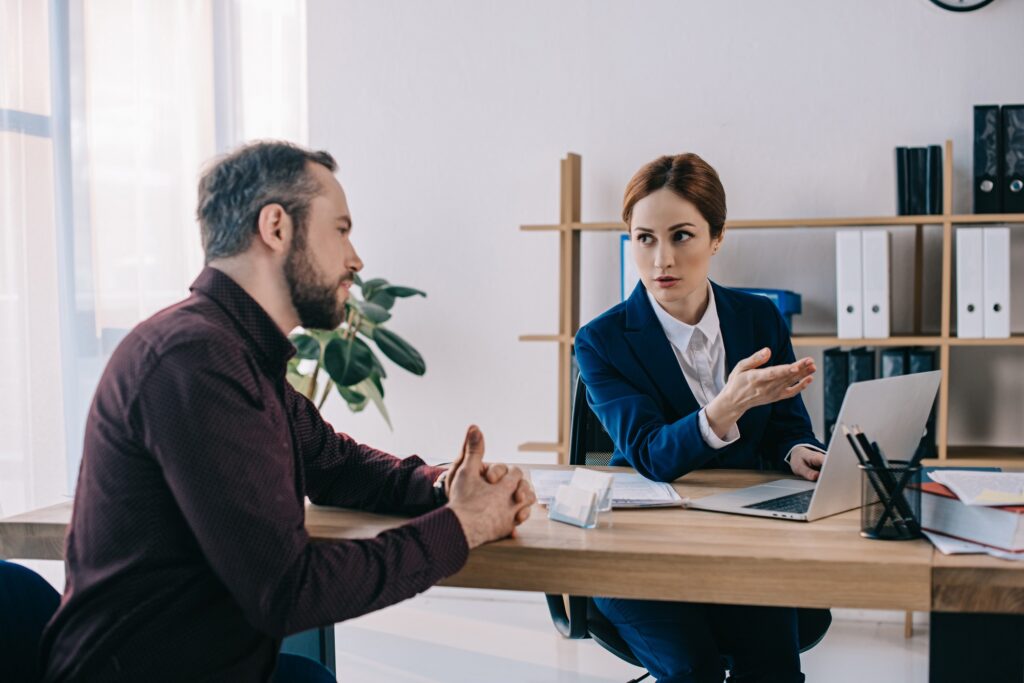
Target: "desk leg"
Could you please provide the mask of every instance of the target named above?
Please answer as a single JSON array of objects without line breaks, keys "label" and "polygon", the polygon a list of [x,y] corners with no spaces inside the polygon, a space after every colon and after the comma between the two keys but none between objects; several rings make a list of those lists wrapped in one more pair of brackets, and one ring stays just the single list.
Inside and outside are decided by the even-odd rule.
[{"label": "desk leg", "polygon": [[294,654],[304,656],[319,662],[336,674],[335,645],[334,625],[315,629],[289,636],[282,641],[281,652],[289,654]]},{"label": "desk leg", "polygon": [[1024,681],[1024,615],[947,613],[933,612],[930,620],[929,683],[950,683],[966,681]]}]

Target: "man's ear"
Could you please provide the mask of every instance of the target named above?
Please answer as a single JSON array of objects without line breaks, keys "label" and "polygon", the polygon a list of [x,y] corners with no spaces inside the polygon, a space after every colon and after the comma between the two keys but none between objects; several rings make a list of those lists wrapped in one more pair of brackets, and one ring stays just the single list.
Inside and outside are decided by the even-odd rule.
[{"label": "man's ear", "polygon": [[282,253],[288,251],[293,235],[293,227],[291,218],[280,204],[272,203],[264,206],[259,212],[257,221],[259,238],[264,245],[272,251]]}]

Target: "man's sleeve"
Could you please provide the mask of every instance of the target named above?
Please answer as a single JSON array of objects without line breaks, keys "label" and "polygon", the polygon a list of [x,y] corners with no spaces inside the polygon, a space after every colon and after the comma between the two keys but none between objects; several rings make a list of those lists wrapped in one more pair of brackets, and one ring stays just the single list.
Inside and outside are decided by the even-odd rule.
[{"label": "man's sleeve", "polygon": [[469,552],[459,521],[449,507],[440,508],[369,540],[311,542],[305,529],[303,503],[296,488],[296,472],[285,414],[276,398],[262,395],[257,372],[245,355],[202,341],[176,347],[158,360],[144,382],[132,408],[133,424],[145,449],[156,459],[183,515],[211,567],[255,626],[275,638],[360,615],[413,596],[462,568]]},{"label": "man's sleeve", "polygon": [[347,435],[336,433],[332,426],[324,420],[313,403],[290,387],[286,386],[286,400],[303,462],[307,495],[314,504],[348,507],[380,512],[418,513],[434,508],[432,488],[434,482],[444,469],[427,465],[417,456],[401,459],[357,442]]}]

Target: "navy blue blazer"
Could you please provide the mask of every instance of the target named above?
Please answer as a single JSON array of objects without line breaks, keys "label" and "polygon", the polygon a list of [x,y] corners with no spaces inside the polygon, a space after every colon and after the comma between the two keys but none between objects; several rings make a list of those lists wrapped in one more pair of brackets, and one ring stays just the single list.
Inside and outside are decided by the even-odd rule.
[{"label": "navy blue blazer", "polygon": [[[698,417],[700,407],[688,385],[669,342],[653,310],[642,282],[638,284],[628,300],[615,306],[581,328],[575,338],[575,350],[589,404],[616,445],[611,465],[629,465],[649,479],[670,482],[689,472],[701,468],[774,469],[790,470],[784,459],[794,445],[805,444],[825,448],[814,436],[808,413],[799,395],[779,402],[750,409],[738,420],[740,440],[717,451],[708,446],[700,433]],[[767,345],[773,352],[767,366],[794,362],[795,358],[786,322],[769,299],[712,284],[726,356],[727,377],[737,363]]]}]

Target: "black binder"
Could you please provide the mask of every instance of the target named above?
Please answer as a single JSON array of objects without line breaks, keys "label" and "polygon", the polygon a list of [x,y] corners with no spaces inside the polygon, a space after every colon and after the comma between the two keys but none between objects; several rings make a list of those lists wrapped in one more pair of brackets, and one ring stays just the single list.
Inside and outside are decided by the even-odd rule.
[{"label": "black binder", "polygon": [[926,148],[926,168],[924,188],[925,198],[924,203],[925,213],[931,215],[942,214],[943,192],[942,161],[942,148],[937,145],[932,145]]},{"label": "black binder", "polygon": [[[909,373],[927,372],[934,370],[936,366],[935,357],[935,351],[931,349],[915,348],[910,350],[909,357]],[[926,424],[926,430],[917,448],[924,453],[919,457],[930,458],[937,458],[937,451],[935,431],[936,425],[936,408],[934,404]]]},{"label": "black binder", "polygon": [[849,368],[848,379],[849,385],[857,382],[875,379],[875,353],[874,349],[863,347],[853,348],[849,353]]},{"label": "black binder", "polygon": [[1002,213],[1024,213],[1024,105],[1004,105],[1001,110],[1002,172],[1001,195]]},{"label": "black binder", "polygon": [[849,353],[836,346],[835,348],[825,349],[823,358],[824,396],[824,434],[823,443],[828,444],[833,434],[838,416],[849,382]]},{"label": "black binder", "polygon": [[923,215],[928,213],[926,203],[925,188],[928,181],[928,165],[927,148],[921,147],[908,148],[908,165],[909,211],[910,215]]},{"label": "black binder", "polygon": [[1001,213],[1000,163],[1002,155],[1000,151],[1000,113],[998,105],[980,105],[974,107],[974,140],[973,185],[974,213]]},{"label": "black binder", "polygon": [[908,166],[908,148],[904,147],[895,147],[896,164],[897,198],[897,215],[910,215],[909,206],[909,189]]},{"label": "black binder", "polygon": [[881,352],[881,378],[890,377],[908,374],[908,349],[903,347],[884,348]]}]

